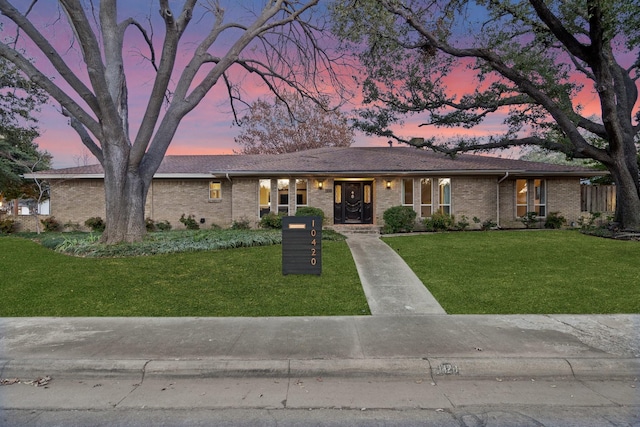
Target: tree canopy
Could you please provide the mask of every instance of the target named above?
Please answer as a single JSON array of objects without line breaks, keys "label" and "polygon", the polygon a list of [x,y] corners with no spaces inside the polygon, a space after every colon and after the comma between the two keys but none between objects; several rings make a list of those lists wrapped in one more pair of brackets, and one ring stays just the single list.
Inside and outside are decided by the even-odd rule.
[{"label": "tree canopy", "polygon": [[34,114],[47,97],[42,90],[28,80],[10,63],[0,57],[0,193],[7,199],[32,197],[38,193],[30,180],[23,179],[21,175],[27,173],[48,168],[51,160],[48,154],[40,151],[33,141],[39,134],[36,126],[37,122]]},{"label": "tree canopy", "polygon": [[241,120],[241,132],[235,139],[236,143],[243,148],[237,152],[243,154],[277,154],[326,147],[349,147],[354,141],[354,132],[350,127],[346,116],[338,110],[329,110],[326,102],[320,104],[295,93],[288,93],[270,103],[261,99],[252,104],[248,114]]},{"label": "tree canopy", "polygon": [[[453,155],[457,152],[487,150],[532,145],[561,152],[572,158],[590,158],[602,163],[612,175],[617,185],[617,219],[625,228],[640,229],[640,187],[637,136],[640,131],[637,81],[640,67],[640,2],[636,0],[532,0],[524,1],[502,0],[451,1],[429,0],[339,0],[333,5],[334,31],[358,57],[365,68],[362,84],[365,107],[360,111],[357,126],[365,131],[420,147],[426,147]],[[496,129],[493,134],[480,137],[460,137],[450,141],[439,138],[434,127],[472,128],[489,123]],[[402,134],[401,124],[409,117],[417,118],[419,126],[413,135]],[[595,99],[596,111],[585,110],[585,100]]]}]

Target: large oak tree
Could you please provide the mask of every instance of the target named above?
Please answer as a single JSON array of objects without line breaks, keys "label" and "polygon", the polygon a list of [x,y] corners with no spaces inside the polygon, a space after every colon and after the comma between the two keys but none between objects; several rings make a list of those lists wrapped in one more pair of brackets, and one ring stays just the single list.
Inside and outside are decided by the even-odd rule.
[{"label": "large oak tree", "polygon": [[[366,76],[362,81],[366,108],[360,111],[358,126],[367,132],[451,154],[463,152],[531,145],[565,153],[568,157],[593,159],[603,164],[614,178],[617,190],[616,220],[626,229],[640,230],[640,180],[638,164],[638,135],[640,131],[637,81],[640,67],[640,2],[636,0],[451,0],[338,0],[333,9],[335,33],[348,42],[366,68]],[[433,136],[437,131],[429,131],[429,126],[472,128],[495,118],[503,118],[502,129],[491,136],[444,141]],[[398,124],[411,115],[419,118],[422,134],[401,136]],[[599,112],[585,111],[581,100],[595,98]]]},{"label": "large oak tree", "polygon": [[[60,0],[56,2],[59,14],[43,24],[41,7],[51,7],[51,0],[16,1],[0,0],[0,11],[4,17],[0,55],[13,63],[56,100],[85,145],[103,166],[105,175],[106,229],[101,240],[107,243],[140,240],[145,233],[144,206],[150,183],[166,152],[182,119],[200,103],[215,85],[223,85],[235,113],[235,103],[242,98],[241,80],[248,74],[256,75],[272,92],[279,93],[284,87],[310,97],[335,83],[331,61],[320,40],[322,34],[321,21],[313,14],[319,0],[268,0],[246,4],[231,1],[235,19],[230,19],[220,1],[184,0],[180,9],[171,8],[178,2],[158,0],[157,5],[161,19],[162,32],[153,26],[154,19],[148,16],[148,22],[141,22],[132,16],[127,17],[126,3],[115,0],[86,1],[80,0]],[[155,70],[147,79],[151,87],[142,116],[131,120],[135,134],[130,129],[130,108],[127,60],[132,48],[126,45],[134,37],[140,57],[150,60]],[[47,59],[56,76],[50,76],[30,62],[26,55]],[[71,40],[57,44],[45,35],[48,24],[55,28],[55,34],[68,34]],[[74,50],[80,50],[81,58],[68,58]],[[179,60],[188,52],[188,57],[184,63]]]}]

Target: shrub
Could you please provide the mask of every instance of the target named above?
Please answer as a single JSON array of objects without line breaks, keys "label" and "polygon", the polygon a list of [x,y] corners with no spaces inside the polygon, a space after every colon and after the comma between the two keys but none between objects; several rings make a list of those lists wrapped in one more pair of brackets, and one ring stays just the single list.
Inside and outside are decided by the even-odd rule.
[{"label": "shrub", "polygon": [[16,225],[15,221],[11,219],[6,219],[1,221],[0,222],[0,233],[5,234],[10,234],[15,231]]},{"label": "shrub", "polygon": [[295,214],[295,216],[301,217],[302,216],[316,216],[321,217],[323,222],[325,217],[323,212],[322,209],[314,207],[307,206],[303,206],[298,208]]},{"label": "shrub", "polygon": [[193,215],[188,215],[190,216],[185,217],[185,214],[182,214],[179,220],[182,224],[183,223],[188,230],[198,230],[200,229],[199,225],[195,219]]},{"label": "shrub", "polygon": [[146,218],[145,221],[145,227],[148,232],[152,232],[156,231],[156,226],[154,221],[150,218]]},{"label": "shrub", "polygon": [[467,217],[464,215],[462,215],[460,220],[456,223],[456,228],[461,231],[465,231],[469,226],[470,224]]},{"label": "shrub", "polygon": [[287,214],[281,213],[276,213],[270,212],[262,217],[260,221],[259,226],[266,229],[282,229],[282,218]]},{"label": "shrub", "polygon": [[454,227],[455,219],[448,214],[439,211],[432,214],[431,218],[424,218],[423,222],[427,231],[445,231]]},{"label": "shrub", "polygon": [[85,221],[85,225],[95,232],[103,232],[105,229],[106,225],[104,221],[101,217],[91,217]]},{"label": "shrub", "polygon": [[79,231],[80,229],[80,225],[79,223],[75,223],[71,221],[69,221],[63,225],[63,229],[65,230],[74,231]]},{"label": "shrub", "polygon": [[550,229],[558,229],[562,227],[566,222],[566,219],[557,212],[550,212],[548,215],[544,225],[545,228]]},{"label": "shrub", "polygon": [[528,229],[536,226],[538,223],[537,213],[532,211],[531,212],[527,212],[524,216],[519,219],[525,226]]},{"label": "shrub", "polygon": [[578,223],[582,230],[591,230],[603,226],[604,222],[602,218],[602,212],[592,212],[587,216],[581,216],[578,221]]},{"label": "shrub", "polygon": [[491,219],[486,219],[488,220],[483,221],[481,225],[481,230],[486,231],[490,230],[497,227],[497,223]]},{"label": "shrub", "polygon": [[236,230],[247,230],[251,229],[251,225],[249,219],[245,218],[247,217],[243,217],[241,218],[233,221],[232,226],[231,224],[231,229]]},{"label": "shrub", "polygon": [[383,212],[384,226],[383,231],[388,233],[409,232],[413,231],[417,214],[410,206],[394,206]]},{"label": "shrub", "polygon": [[49,231],[53,232],[58,231],[60,230],[61,226],[60,222],[56,220],[54,216],[52,216],[41,220],[40,221],[44,227],[45,231]]},{"label": "shrub", "polygon": [[487,231],[497,227],[497,223],[491,219],[488,219],[484,221],[482,221],[477,217],[474,216],[473,219],[474,223],[479,224],[482,231]]},{"label": "shrub", "polygon": [[163,221],[157,222],[155,225],[158,230],[163,232],[165,231],[169,231],[173,228],[172,227],[169,221],[165,220]]}]

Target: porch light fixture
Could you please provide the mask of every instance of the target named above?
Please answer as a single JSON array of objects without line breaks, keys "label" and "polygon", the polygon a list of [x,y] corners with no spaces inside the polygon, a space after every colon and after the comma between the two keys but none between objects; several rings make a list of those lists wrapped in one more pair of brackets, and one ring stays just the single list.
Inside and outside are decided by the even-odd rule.
[{"label": "porch light fixture", "polygon": [[324,180],[319,179],[318,181],[317,179],[318,185],[318,189],[322,190],[323,188],[323,182]]},{"label": "porch light fixture", "polygon": [[386,187],[387,189],[391,189],[391,180],[386,180]]}]

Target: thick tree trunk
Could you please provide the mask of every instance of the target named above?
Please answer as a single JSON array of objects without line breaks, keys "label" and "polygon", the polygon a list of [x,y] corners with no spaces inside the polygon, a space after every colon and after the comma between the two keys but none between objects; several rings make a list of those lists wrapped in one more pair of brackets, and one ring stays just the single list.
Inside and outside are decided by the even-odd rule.
[{"label": "thick tree trunk", "polygon": [[105,165],[106,228],[101,239],[102,243],[110,244],[141,241],[146,233],[144,220],[145,216],[145,204],[149,183],[145,183],[138,173],[137,166],[128,165],[127,158]]},{"label": "thick tree trunk", "polygon": [[620,224],[621,228],[625,230],[636,231],[640,231],[640,195],[638,189],[638,181],[637,172],[635,176],[623,165],[617,165],[616,170],[610,170],[614,178],[616,185],[616,204],[615,221]]}]

